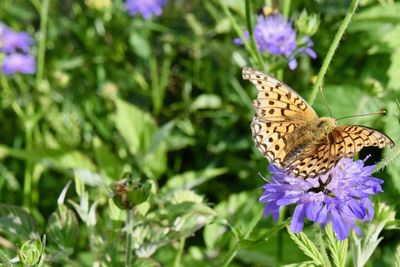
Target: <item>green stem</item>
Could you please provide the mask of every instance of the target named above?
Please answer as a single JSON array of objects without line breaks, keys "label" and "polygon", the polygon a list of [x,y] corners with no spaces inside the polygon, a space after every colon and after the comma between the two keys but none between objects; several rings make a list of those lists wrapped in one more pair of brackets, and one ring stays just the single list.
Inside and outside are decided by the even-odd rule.
[{"label": "green stem", "polygon": [[[224,12],[228,18],[232,26],[242,41],[243,41],[244,45],[251,56],[257,63],[257,65],[261,70],[263,67],[263,62],[261,57],[257,50],[251,45],[251,41],[247,40],[244,36],[242,31],[236,22],[225,2],[225,0],[220,0],[219,2]],[[249,39],[253,39],[252,37]]]},{"label": "green stem", "polygon": [[[250,0],[246,0],[245,2],[246,20],[247,28],[249,33],[250,41],[250,46],[253,52],[253,56],[254,55],[257,57],[252,56],[257,63],[259,68],[263,69],[264,65],[264,63],[262,57],[258,51],[257,48],[255,40],[253,36],[253,32],[252,15],[251,1]],[[244,44],[245,42],[247,40],[244,40]]]},{"label": "green stem", "polygon": [[41,19],[40,24],[39,46],[38,51],[37,63],[36,84],[37,88],[38,88],[43,78],[44,69],[45,55],[46,48],[47,28],[49,6],[49,4],[50,0],[43,0],[41,7],[40,15]]},{"label": "green stem", "polygon": [[[228,267],[231,262],[237,254],[241,248],[238,242],[236,242],[236,243],[228,252],[225,256],[223,262],[221,266],[224,267]],[[256,217],[253,218],[248,227],[246,232],[244,233],[243,238],[244,239],[248,239],[248,238],[263,216],[263,212],[261,211],[259,212],[258,212]]]},{"label": "green stem", "polygon": [[343,21],[342,22],[335,36],[326,56],[324,59],[323,63],[318,75],[317,80],[314,86],[309,99],[309,103],[311,106],[314,102],[318,93],[318,91],[323,82],[324,77],[329,66],[335,53],[335,52],[339,45],[341,39],[353,16],[359,4],[359,0],[352,0],[352,1]]},{"label": "green stem", "polygon": [[185,238],[181,238],[180,241],[178,250],[174,261],[174,265],[172,266],[176,267],[180,267],[181,266],[180,262],[181,264],[181,259],[182,257],[185,244]]},{"label": "green stem", "polygon": [[319,246],[320,250],[321,253],[324,260],[323,266],[330,267],[331,267],[330,259],[329,259],[325,245],[322,231],[320,225],[316,224],[315,223],[315,227],[317,235],[317,242]]},{"label": "green stem", "polygon": [[289,18],[290,11],[291,1],[292,0],[287,0],[283,1],[283,15],[285,18]]},{"label": "green stem", "polygon": [[251,3],[250,0],[246,0],[245,3],[245,11],[246,17],[247,29],[249,33],[250,36],[253,36],[252,21],[251,5],[249,4]]},{"label": "green stem", "polygon": [[132,221],[133,209],[129,209],[131,210],[127,210],[126,219],[126,223],[127,231],[126,238],[125,265],[127,267],[131,267],[132,265],[132,231],[131,227]]}]

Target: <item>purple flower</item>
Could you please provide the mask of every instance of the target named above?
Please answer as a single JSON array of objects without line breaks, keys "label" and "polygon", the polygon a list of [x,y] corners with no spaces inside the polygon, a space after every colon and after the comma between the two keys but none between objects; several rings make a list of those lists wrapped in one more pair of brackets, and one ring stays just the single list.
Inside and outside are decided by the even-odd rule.
[{"label": "purple flower", "polygon": [[287,57],[295,50],[296,46],[296,32],[292,26],[292,24],[279,14],[276,14],[268,16],[259,16],[256,23],[254,31],[254,36],[257,46],[258,50],[262,53],[266,51],[274,55],[283,55]]},{"label": "purple flower", "polygon": [[[254,29],[254,38],[258,51],[263,54],[263,53],[267,52],[273,55],[286,57],[288,60],[288,65],[291,70],[294,70],[297,66],[297,62],[296,57],[301,54],[304,53],[308,54],[311,58],[316,58],[316,53],[311,48],[313,44],[312,40],[307,36],[302,38],[303,40],[302,44],[298,45],[296,38],[296,32],[291,23],[279,14],[274,14],[267,16],[259,16]],[[234,38],[233,43],[237,45],[243,45],[243,41],[239,38]],[[244,31],[244,37],[249,40],[249,33]]]},{"label": "purple flower", "polygon": [[290,228],[294,233],[300,232],[303,228],[305,216],[308,220],[324,226],[329,222],[331,222],[335,234],[339,240],[346,239],[352,229],[359,230],[356,224],[356,220],[365,221],[371,221],[374,215],[373,203],[369,200],[369,196],[383,191],[380,185],[384,182],[371,176],[375,166],[364,166],[364,161],[360,160],[354,161],[352,159],[342,158],[335,167],[326,174],[316,178],[300,179],[283,172],[276,166],[270,164],[269,169],[272,174],[272,181],[264,186],[264,192],[259,201],[266,204],[264,210],[264,216],[267,217],[270,213],[275,221],[279,216],[280,207],[292,204],[296,205],[292,218]]},{"label": "purple flower", "polygon": [[133,16],[137,14],[142,14],[142,15],[146,20],[151,18],[154,15],[159,17],[162,13],[162,9],[165,4],[166,4],[166,0],[127,0],[125,3],[125,7],[130,15]]},{"label": "purple flower", "polygon": [[[236,38],[234,38],[233,43],[236,45],[243,45],[244,43],[242,39],[238,37]],[[248,31],[244,31],[246,32],[243,32],[243,36],[247,41],[250,37],[249,33]]]},{"label": "purple flower", "polygon": [[14,53],[9,55],[4,58],[3,63],[1,69],[4,73],[8,75],[13,74],[17,72],[19,72],[27,74],[34,74],[36,70],[35,60],[32,56],[18,53]]},{"label": "purple flower", "polygon": [[2,54],[3,61],[1,63],[1,71],[7,75],[17,73],[15,72],[20,72],[28,74],[33,74],[36,70],[35,60],[32,56],[28,54],[30,50],[30,47],[33,43],[33,39],[28,33],[24,32],[16,32],[11,29],[4,24],[0,22],[0,54]]},{"label": "purple flower", "polygon": [[289,61],[288,64],[290,69],[293,70],[297,67],[297,63],[296,56],[302,54],[306,54],[310,57],[314,59],[318,58],[317,57],[317,55],[315,51],[311,48],[314,44],[310,37],[309,36],[305,36],[303,39],[303,44],[289,57]]},{"label": "purple flower", "polygon": [[9,28],[3,24],[0,24],[0,51],[7,53],[12,53],[17,51],[21,51],[25,53],[29,52],[30,48],[30,47],[33,43],[33,39],[32,38],[28,33],[24,32],[16,32]]}]

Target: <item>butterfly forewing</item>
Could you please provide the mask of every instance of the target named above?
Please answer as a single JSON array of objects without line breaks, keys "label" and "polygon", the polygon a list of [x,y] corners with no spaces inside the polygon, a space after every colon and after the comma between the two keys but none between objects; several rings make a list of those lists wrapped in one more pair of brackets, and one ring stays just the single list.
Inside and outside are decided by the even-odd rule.
[{"label": "butterfly forewing", "polygon": [[253,103],[257,116],[260,120],[267,121],[291,121],[299,123],[303,123],[308,120],[318,118],[315,112],[302,97],[298,95],[295,91],[285,84],[272,77],[261,72],[250,68],[244,68],[242,73],[243,79],[248,80],[254,84],[259,92],[257,98]]},{"label": "butterfly forewing", "polygon": [[[324,174],[334,167],[341,157],[352,157],[365,146],[391,147],[395,144],[389,137],[373,129],[362,126],[336,126],[336,121],[330,118],[319,118],[309,104],[290,87],[274,78],[259,71],[249,68],[244,68],[242,73],[243,79],[251,81],[256,87],[258,91],[257,99],[253,103],[256,114],[251,124],[253,138],[258,149],[271,163],[296,176],[304,178],[312,178]],[[322,129],[321,125],[329,126]]]}]

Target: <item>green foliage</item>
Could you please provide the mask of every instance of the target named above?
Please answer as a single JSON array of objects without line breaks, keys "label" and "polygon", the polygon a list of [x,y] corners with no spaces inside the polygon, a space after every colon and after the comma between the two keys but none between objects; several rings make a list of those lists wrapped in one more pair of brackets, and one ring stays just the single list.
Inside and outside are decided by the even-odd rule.
[{"label": "green foliage", "polygon": [[[368,162],[378,163],[376,175],[384,180],[384,191],[376,201],[374,222],[359,224],[363,236],[353,234],[349,240],[338,242],[329,223],[320,234],[309,230],[313,227],[306,222],[304,232],[296,234],[284,230],[290,222],[291,208],[283,209],[278,222],[262,217],[263,205],[258,203],[264,181],[259,173],[268,178],[267,163],[253,145],[249,126],[253,113],[252,100],[257,92],[241,79],[241,67],[256,66],[283,80],[307,99],[315,93],[314,106],[320,116],[329,116],[325,102],[315,89],[319,87],[315,82],[323,62],[327,62],[325,75],[318,76],[334,118],[386,109],[387,116],[345,119],[338,124],[361,124],[382,130],[397,143],[400,130],[399,104],[400,90],[400,3],[391,1],[362,1],[340,40],[340,46],[332,47],[333,39],[350,7],[350,1],[277,1],[277,9],[292,20],[299,35],[311,35],[318,58],[299,57],[297,70],[288,70],[286,58],[259,53],[253,40],[245,41],[243,46],[233,45],[232,39],[239,37],[255,23],[258,9],[267,1],[214,0],[210,1],[168,1],[162,15],[146,20],[140,15],[132,17],[127,14],[123,0],[38,1],[4,0],[0,2],[1,21],[17,31],[28,31],[35,40],[33,52],[38,64],[36,75],[0,75],[0,204],[0,266],[14,266],[22,263],[43,266],[123,266],[129,260],[132,266],[294,266],[400,266],[399,222],[395,217],[400,189],[399,145],[390,151],[364,150],[359,157],[372,155]],[[119,209],[112,200],[112,186],[126,171],[146,182],[145,196],[127,210]],[[336,49],[329,60],[324,61],[329,48]],[[47,243],[39,238],[46,235]]]}]

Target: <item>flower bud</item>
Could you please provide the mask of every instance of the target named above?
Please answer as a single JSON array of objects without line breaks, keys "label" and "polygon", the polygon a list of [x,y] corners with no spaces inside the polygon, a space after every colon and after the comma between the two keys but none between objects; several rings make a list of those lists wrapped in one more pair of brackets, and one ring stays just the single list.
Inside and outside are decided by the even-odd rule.
[{"label": "flower bud", "polygon": [[18,251],[18,256],[21,263],[25,266],[30,266],[38,264],[41,258],[41,257],[44,247],[41,240],[37,239],[38,240],[29,240],[24,243]]},{"label": "flower bud", "polygon": [[313,36],[311,35],[315,34],[319,27],[320,21],[319,22],[319,17],[316,15],[309,15],[308,16],[307,11],[303,10],[300,15],[295,22],[296,28],[297,28],[300,35],[309,36]]},{"label": "flower bud", "polygon": [[151,189],[152,185],[149,180],[138,178],[132,179],[130,174],[125,174],[124,178],[112,184],[111,188],[113,192],[113,201],[119,208],[124,209],[130,209],[139,204],[147,200],[149,196]]}]

